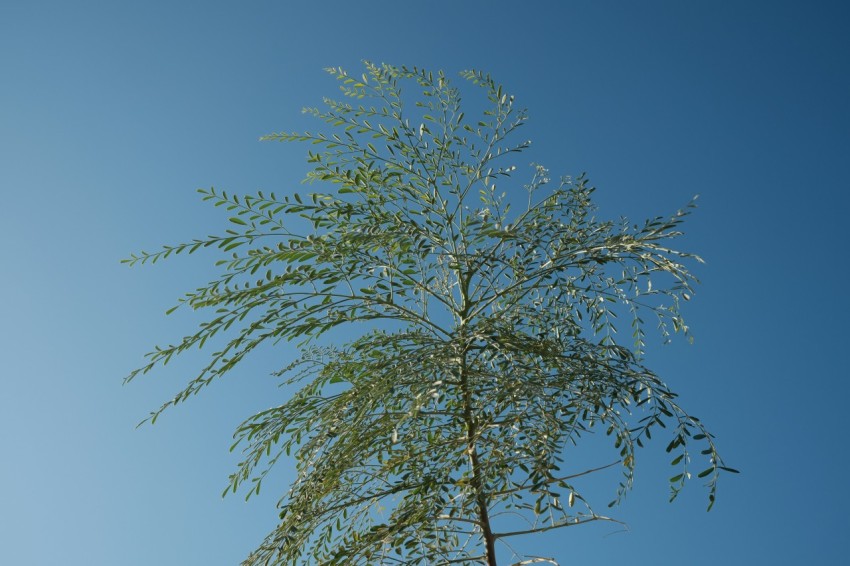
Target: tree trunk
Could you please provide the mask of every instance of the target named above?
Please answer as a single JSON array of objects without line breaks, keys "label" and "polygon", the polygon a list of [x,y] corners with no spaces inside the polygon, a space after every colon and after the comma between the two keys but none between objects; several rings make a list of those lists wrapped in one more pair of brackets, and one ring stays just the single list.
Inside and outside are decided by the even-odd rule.
[{"label": "tree trunk", "polygon": [[471,484],[475,493],[476,504],[478,508],[478,517],[484,538],[486,562],[487,566],[497,566],[495,551],[495,540],[491,526],[488,505],[488,497],[484,490],[484,481],[476,445],[476,438],[478,430],[474,414],[472,394],[471,388],[468,382],[469,378],[466,357],[466,346],[461,355],[460,379],[463,399],[464,418],[467,435],[467,447],[472,475]]}]

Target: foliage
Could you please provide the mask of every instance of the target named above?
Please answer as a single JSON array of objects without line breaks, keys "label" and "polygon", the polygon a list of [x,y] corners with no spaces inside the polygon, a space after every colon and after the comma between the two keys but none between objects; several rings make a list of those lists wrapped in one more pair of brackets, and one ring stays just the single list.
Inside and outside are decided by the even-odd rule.
[{"label": "foliage", "polygon": [[[710,433],[677,403],[675,394],[642,363],[644,316],[653,317],[666,341],[672,331],[689,332],[679,313],[680,300],[689,300],[694,279],[681,262],[700,258],[669,248],[690,208],[637,225],[595,219],[589,182],[584,176],[553,183],[539,165],[523,189],[511,184],[516,167],[510,163],[530,142],[510,142],[527,117],[488,75],[471,70],[461,74],[487,96],[481,117],[469,121],[461,110],[461,94],[442,73],[368,64],[359,80],[340,69],[328,69],[341,83],[344,101],[325,99],[326,108],[304,110],[334,127],[335,133],[276,133],[265,139],[310,143],[308,181],[327,188],[309,194],[237,196],[213,189],[201,190],[204,199],[230,212],[231,227],[223,236],[197,240],[124,260],[131,265],[210,247],[226,252],[221,277],[185,296],[179,303],[215,313],[193,334],[150,353],[147,364],[131,374],[127,381],[220,334],[227,336],[201,372],[149,418],[190,397],[238,365],[253,350],[265,342],[294,341],[302,350],[299,358],[277,374],[298,390],[288,401],[246,419],[233,436],[245,455],[225,490],[258,492],[271,466],[285,453],[297,459],[297,479],[280,503],[280,522],[244,564],[409,564],[496,563],[496,542],[518,535],[610,519],[594,511],[579,489],[580,478],[596,470],[565,469],[565,449],[596,428],[612,438],[616,461],[623,474],[612,505],[632,486],[637,451],[658,429],[669,427],[669,451],[679,471],[670,479],[673,499],[691,475],[691,446],[696,441],[707,463],[697,471],[707,482],[710,508],[723,465]],[[617,320],[626,318],[633,338],[627,346],[617,342]],[[402,87],[417,89],[415,106],[406,105]],[[352,339],[337,345],[340,326]]]}]

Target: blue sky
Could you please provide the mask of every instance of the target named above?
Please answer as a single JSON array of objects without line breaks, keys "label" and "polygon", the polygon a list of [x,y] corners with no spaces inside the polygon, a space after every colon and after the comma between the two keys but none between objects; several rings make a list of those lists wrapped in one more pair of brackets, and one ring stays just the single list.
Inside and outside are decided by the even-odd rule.
[{"label": "blue sky", "polygon": [[629,524],[628,533],[604,525],[552,533],[525,543],[569,563],[726,564],[838,564],[847,559],[848,514],[845,400],[850,392],[844,353],[847,338],[846,257],[850,148],[850,14],[842,2],[443,2],[53,2],[5,0],[0,7],[0,455],[0,564],[236,565],[274,524],[276,492],[283,492],[292,469],[284,462],[262,496],[245,503],[239,495],[219,498],[238,456],[228,453],[231,432],[244,416],[275,403],[281,394],[268,374],[291,354],[286,346],[262,352],[231,377],[147,427],[134,425],[173,393],[203,358],[194,354],[124,388],[120,382],[153,344],[182,336],[200,319],[192,313],[163,314],[176,298],[212,274],[210,255],[131,270],[118,262],[129,253],[224,230],[226,218],[197,199],[196,188],[214,186],[236,192],[295,190],[307,169],[304,148],[256,141],[270,131],[315,128],[299,110],[337,92],[323,66],[357,67],[362,59],[458,72],[472,67],[490,72],[531,111],[525,134],[535,142],[527,160],[544,164],[556,175],[589,172],[603,215],[637,218],[672,212],[699,193],[699,209],[688,221],[683,246],[707,259],[697,272],[703,283],[685,312],[697,340],[651,349],[649,362],[716,434],[727,463],[743,473],[723,478],[715,510],[705,514],[705,493],[695,481],[673,505],[666,502],[669,468],[662,441],[640,454],[636,487],[615,515]]}]

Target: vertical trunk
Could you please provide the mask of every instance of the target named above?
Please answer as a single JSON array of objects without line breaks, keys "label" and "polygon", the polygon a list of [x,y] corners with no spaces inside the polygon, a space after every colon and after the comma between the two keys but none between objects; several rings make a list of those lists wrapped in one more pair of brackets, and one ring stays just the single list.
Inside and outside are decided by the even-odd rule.
[{"label": "vertical trunk", "polygon": [[458,337],[460,341],[459,362],[460,360],[459,377],[463,399],[463,415],[467,438],[467,448],[472,476],[471,485],[474,491],[479,520],[485,547],[485,562],[487,566],[497,566],[495,551],[495,539],[490,521],[489,508],[489,498],[485,492],[485,485],[482,468],[477,450],[478,425],[473,404],[473,394],[467,359],[469,347],[466,324],[471,307],[469,294],[472,272],[458,270],[457,275],[458,286],[460,291],[460,303]]},{"label": "vertical trunk", "polygon": [[466,360],[466,347],[461,356],[460,379],[464,401],[464,418],[467,435],[467,447],[472,475],[471,482],[475,495],[476,504],[478,509],[478,518],[481,527],[485,545],[486,562],[487,566],[497,566],[495,551],[495,540],[491,526],[488,505],[488,498],[484,489],[483,474],[476,446],[476,437],[478,433],[477,424],[473,413],[472,396]]},{"label": "vertical trunk", "polygon": [[478,462],[478,455],[473,444],[470,458],[473,469],[473,485],[477,492],[476,497],[479,513],[479,520],[481,523],[486,551],[486,562],[487,566],[497,566],[495,551],[495,541],[490,523],[487,497],[483,492],[481,478],[480,466]]}]

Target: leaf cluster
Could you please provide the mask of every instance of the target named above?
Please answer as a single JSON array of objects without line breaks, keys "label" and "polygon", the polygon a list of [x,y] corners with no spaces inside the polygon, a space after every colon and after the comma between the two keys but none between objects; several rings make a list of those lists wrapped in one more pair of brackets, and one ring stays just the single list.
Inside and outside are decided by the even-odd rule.
[{"label": "leaf cluster", "polygon": [[[297,479],[280,501],[280,521],[245,564],[446,564],[494,561],[492,543],[517,536],[609,518],[594,511],[579,485],[588,473],[616,465],[624,474],[611,505],[619,502],[632,485],[638,449],[662,428],[673,436],[667,447],[679,472],[670,479],[672,499],[690,477],[691,445],[700,443],[711,506],[722,465],[711,434],[679,405],[675,394],[643,362],[645,317],[650,316],[666,340],[673,332],[689,333],[678,306],[692,297],[695,280],[684,264],[699,257],[670,248],[693,204],[674,214],[637,224],[598,220],[591,198],[594,190],[584,175],[552,183],[545,168],[535,166],[529,183],[517,188],[513,160],[531,142],[513,140],[527,116],[489,75],[471,70],[460,75],[485,95],[480,117],[468,118],[461,108],[461,92],[441,73],[369,63],[359,79],[338,68],[327,70],[339,81],[343,100],[325,99],[325,107],[304,110],[329,126],[331,133],[278,132],[263,139],[309,144],[307,181],[324,189],[306,194],[237,196],[211,189],[200,191],[204,199],[228,211],[231,227],[224,234],[129,257],[127,264],[150,263],[181,253],[215,247],[226,256],[217,263],[223,275],[183,297],[178,304],[214,313],[196,332],[171,345],[156,348],[128,381],[221,334],[223,344],[184,389],[149,416],[151,421],[228,372],[261,344],[285,341],[301,346],[302,356],[277,374],[298,391],[282,404],[251,416],[233,436],[244,457],[224,491],[258,493],[269,470],[284,455],[297,459]],[[611,437],[616,461],[586,471],[566,460],[567,450],[596,429]],[[320,338],[342,326],[352,339],[329,348]],[[620,319],[627,320],[628,344],[618,342]]]}]

